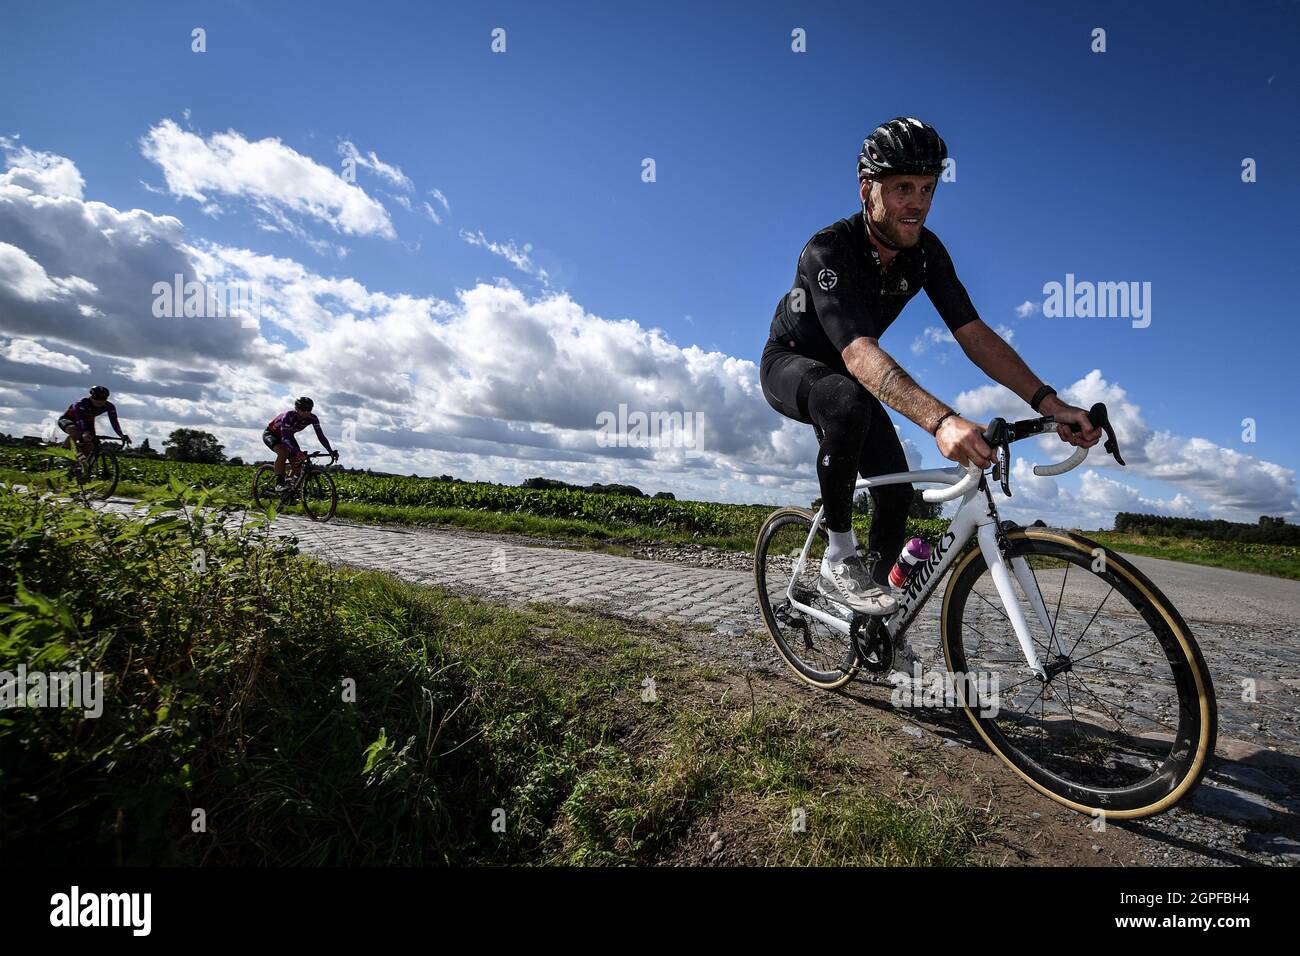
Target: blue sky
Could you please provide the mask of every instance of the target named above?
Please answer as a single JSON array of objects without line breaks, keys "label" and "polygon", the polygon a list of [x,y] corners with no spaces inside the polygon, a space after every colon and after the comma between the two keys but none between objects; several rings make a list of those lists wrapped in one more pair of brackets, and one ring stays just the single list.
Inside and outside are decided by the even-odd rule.
[{"label": "blue sky", "polygon": [[[451,305],[424,321],[471,323],[462,292],[479,288],[495,320],[481,343],[458,325],[450,348],[481,352],[517,327],[505,314],[560,296],[584,317],[567,333],[584,341],[636,322],[639,359],[624,363],[599,345],[581,353],[605,369],[589,382],[569,368],[481,367],[450,358],[445,375],[469,382],[459,393],[406,352],[384,354],[358,331],[356,361],[314,378],[323,350],[350,352],[349,338],[312,320],[265,323],[257,338],[166,353],[168,382],[134,409],[137,438],[208,417],[233,454],[256,452],[256,416],[296,390],[341,394],[331,410],[360,421],[353,459],[397,470],[507,480],[538,473],[588,480],[628,479],[698,497],[781,502],[813,493],[811,441],[749,392],[771,314],[811,233],[856,209],[855,153],[867,131],[891,115],[915,114],[938,127],[956,160],[956,181],[941,184],[928,224],[946,244],[979,312],[1049,384],[1099,396],[1126,406],[1134,465],[1075,474],[1019,494],[1034,516],[1054,510],[1095,528],[1118,508],[1241,518],[1297,512],[1291,393],[1300,343],[1292,288],[1300,199],[1290,160],[1300,149],[1300,5],[1291,1],[1230,4],[926,4],[923,12],[858,4],[390,4],[240,3],[34,4],[9,13],[0,45],[0,128],[10,169],[68,159],[85,181],[80,200],[177,219],[183,231],[166,240],[233,262],[219,250],[242,250],[383,295]],[[692,460],[607,456],[563,435],[590,411],[549,405],[533,419],[502,395],[551,374],[610,406],[649,397],[705,413],[720,456]],[[75,395],[82,381],[23,373],[14,340],[30,341],[122,389],[142,384],[151,334],[131,354],[90,348],[69,294],[51,292],[39,317],[0,323],[0,342],[9,341],[0,429],[31,431]],[[237,152],[264,142],[336,174],[345,142],[380,165],[359,166],[356,184],[391,225],[347,230],[336,210],[315,214],[248,181],[209,179],[186,193],[193,150],[230,131]],[[927,342],[925,329],[941,325],[925,297],[917,297],[880,342],[928,389],[975,420],[1028,410],[997,392],[952,342]],[[1089,280],[1151,282],[1151,325],[1139,330],[1126,319],[1050,319],[1028,309],[1068,273]],[[32,217],[47,210],[28,195],[22,228],[0,221],[0,237],[56,278]],[[231,388],[238,355],[255,355],[259,344],[287,350],[271,364],[244,366],[267,383],[255,396]],[[941,464],[932,439],[896,414],[902,436],[927,467]],[[226,370],[193,389],[178,385],[207,362]],[[395,377],[382,396],[364,388],[376,370]],[[807,53],[790,51],[792,29],[807,30]],[[1243,158],[1258,162],[1258,182],[1241,182]],[[506,53],[490,52],[491,30],[506,30]],[[1090,51],[1093,28],[1106,29],[1106,53]],[[206,30],[207,52],[191,52],[193,28]],[[1241,420],[1257,421],[1257,441],[1243,443]],[[655,159],[657,181],[641,181],[643,158]],[[692,346],[721,357],[709,362],[679,354]],[[349,322],[374,318],[352,301]],[[534,316],[552,334],[566,320]]]}]

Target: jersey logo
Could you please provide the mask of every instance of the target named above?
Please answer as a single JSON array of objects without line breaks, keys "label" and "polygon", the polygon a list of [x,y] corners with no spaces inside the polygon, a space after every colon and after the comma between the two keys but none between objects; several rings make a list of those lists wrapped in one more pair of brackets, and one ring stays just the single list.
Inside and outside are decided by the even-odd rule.
[{"label": "jersey logo", "polygon": [[824,268],[817,274],[817,281],[822,290],[829,292],[837,286],[838,278],[835,272],[829,268]]},{"label": "jersey logo", "polygon": [[909,287],[906,279],[904,278],[899,281],[898,287],[901,292],[905,292],[908,291]]}]

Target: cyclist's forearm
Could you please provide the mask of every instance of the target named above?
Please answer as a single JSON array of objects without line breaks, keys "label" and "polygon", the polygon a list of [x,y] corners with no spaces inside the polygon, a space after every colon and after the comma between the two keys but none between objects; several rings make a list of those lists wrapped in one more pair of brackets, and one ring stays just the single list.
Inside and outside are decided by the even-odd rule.
[{"label": "cyclist's forearm", "polygon": [[992,330],[986,328],[966,342],[964,350],[971,361],[991,378],[1011,391],[1028,404],[1034,395],[1044,383],[1030,370],[1022,358],[1002,337]]},{"label": "cyclist's forearm", "polygon": [[897,411],[932,435],[940,418],[954,410],[949,406],[926,391],[891,356],[870,340],[860,338],[844,350],[844,358],[849,371],[862,385],[883,403]]}]

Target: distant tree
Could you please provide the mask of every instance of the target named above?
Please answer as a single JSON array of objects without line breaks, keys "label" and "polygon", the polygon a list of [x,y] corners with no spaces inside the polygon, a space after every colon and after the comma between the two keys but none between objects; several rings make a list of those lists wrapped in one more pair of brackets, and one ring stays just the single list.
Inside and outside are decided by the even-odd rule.
[{"label": "distant tree", "polygon": [[[932,503],[924,501],[922,489],[914,489],[913,496],[908,512],[908,517],[916,519],[936,519],[942,516],[942,503]],[[869,492],[865,491],[858,494],[853,503],[853,512],[862,515],[871,515],[872,500]]]},{"label": "distant tree", "polygon": [[219,443],[215,435],[197,429],[175,429],[163,443],[168,459],[185,462],[213,464],[225,462],[224,446]]},{"label": "distant tree", "polygon": [[133,454],[139,457],[143,457],[153,459],[158,459],[163,457],[151,444],[149,439],[145,438],[141,443],[132,450]]},{"label": "distant tree", "polygon": [[653,496],[655,499],[672,500],[676,500],[673,492],[662,491],[657,493]]},{"label": "distant tree", "polygon": [[230,458],[227,463],[234,466],[243,466],[244,464],[242,457],[235,456],[237,457]]},{"label": "distant tree", "polygon": [[621,484],[601,484],[597,483],[589,486],[584,490],[595,493],[636,497],[645,497],[644,493],[639,489],[633,486]]},{"label": "distant tree", "polygon": [[537,490],[576,490],[576,486],[557,480],[538,476],[526,479],[522,481],[520,487]]}]

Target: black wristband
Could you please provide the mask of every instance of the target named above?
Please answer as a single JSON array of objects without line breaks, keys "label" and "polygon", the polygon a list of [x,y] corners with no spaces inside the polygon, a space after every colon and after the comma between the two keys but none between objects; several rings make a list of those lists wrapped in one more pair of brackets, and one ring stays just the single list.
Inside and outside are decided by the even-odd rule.
[{"label": "black wristband", "polygon": [[1030,403],[1032,409],[1037,413],[1039,412],[1041,403],[1050,395],[1056,394],[1056,390],[1049,386],[1045,385],[1036,391]]},{"label": "black wristband", "polygon": [[945,419],[959,414],[954,411],[950,411],[944,415],[937,421],[931,434],[936,435],[939,428]]}]

